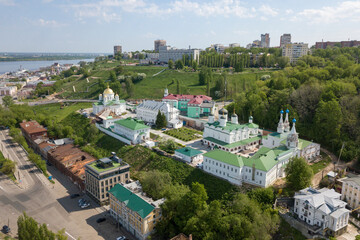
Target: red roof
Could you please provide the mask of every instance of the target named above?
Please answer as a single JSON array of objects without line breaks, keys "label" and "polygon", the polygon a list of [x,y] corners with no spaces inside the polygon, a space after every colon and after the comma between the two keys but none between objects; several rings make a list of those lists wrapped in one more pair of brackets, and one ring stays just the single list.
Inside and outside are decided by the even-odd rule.
[{"label": "red roof", "polygon": [[169,94],[169,95],[163,98],[163,99],[176,100],[185,100],[183,99],[190,100],[189,103],[190,104],[200,104],[204,101],[211,101],[212,99],[211,97],[204,95],[192,95],[174,94]]},{"label": "red roof", "polygon": [[28,134],[31,134],[41,132],[47,132],[47,129],[46,129],[36,121],[27,121],[29,122],[24,122],[20,123],[20,127]]}]

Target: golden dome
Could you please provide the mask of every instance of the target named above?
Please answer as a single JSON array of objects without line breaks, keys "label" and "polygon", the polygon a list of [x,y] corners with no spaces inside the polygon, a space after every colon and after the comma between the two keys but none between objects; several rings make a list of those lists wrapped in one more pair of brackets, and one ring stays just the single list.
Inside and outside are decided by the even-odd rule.
[{"label": "golden dome", "polygon": [[107,87],[104,91],[103,94],[114,94],[113,90],[109,88],[109,86],[107,86]]}]

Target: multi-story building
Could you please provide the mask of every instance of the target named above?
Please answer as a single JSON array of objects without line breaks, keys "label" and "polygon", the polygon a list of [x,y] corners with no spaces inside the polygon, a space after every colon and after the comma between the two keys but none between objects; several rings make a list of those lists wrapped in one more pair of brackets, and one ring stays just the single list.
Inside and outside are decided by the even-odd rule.
[{"label": "multi-story building", "polygon": [[180,60],[182,60],[184,55],[187,57],[188,57],[193,60],[198,61],[200,53],[200,50],[198,49],[178,49],[173,47],[167,46],[160,46],[159,49],[159,61],[161,62],[168,63],[169,60],[175,61]]},{"label": "multi-story building", "polygon": [[285,34],[287,33],[283,34],[280,38],[280,48],[281,48],[287,45],[287,44],[291,44],[291,34]]},{"label": "multi-story building", "polygon": [[261,47],[261,41],[259,40],[254,40],[251,46],[251,48],[254,48]]},{"label": "multi-story building", "polygon": [[340,235],[346,231],[348,223],[350,211],[345,208],[346,202],[340,200],[340,194],[331,189],[324,188],[317,190],[309,187],[295,194],[294,211],[298,219],[303,221],[310,226],[308,231],[313,234],[329,235],[336,236]]},{"label": "multi-story building", "polygon": [[95,199],[98,203],[103,204],[108,203],[109,197],[108,191],[112,188],[118,183],[125,183],[130,181],[130,165],[123,161],[114,154],[110,157],[106,157],[92,162],[85,165],[85,171],[86,191],[88,195]]},{"label": "multi-story building", "polygon": [[328,41],[324,42],[316,42],[315,47],[317,49],[326,49],[328,47],[336,47],[334,46],[343,47],[355,47],[360,46],[360,41],[354,40],[350,40],[348,41],[332,42]]},{"label": "multi-story building", "polygon": [[100,130],[109,135],[127,144],[132,145],[138,144],[147,140],[150,138],[150,127],[144,124],[145,123],[141,120],[129,117],[129,118],[118,120],[114,122],[112,126],[108,127],[101,124],[96,123],[96,127]]},{"label": "multi-story building", "polygon": [[260,46],[263,48],[269,48],[270,46],[270,40],[269,33],[264,33],[266,34],[261,34],[261,42]]},{"label": "multi-story building", "polygon": [[353,209],[356,209],[360,207],[360,177],[350,177],[352,178],[347,178],[342,180],[342,184],[341,197],[342,200],[348,203],[348,206]]},{"label": "multi-story building", "polygon": [[22,121],[24,122],[20,123],[20,127],[23,135],[30,146],[36,150],[37,146],[38,145],[34,142],[39,139],[42,140],[48,139],[47,130],[46,128],[45,128],[36,121],[34,120],[30,121]]},{"label": "multi-story building", "polygon": [[179,110],[172,105],[169,104],[165,102],[159,102],[151,100],[147,100],[139,104],[136,108],[136,118],[144,121],[150,123],[155,124],[157,117],[159,111],[166,116],[167,124],[168,127],[177,128],[181,128],[182,126],[182,122],[183,121],[179,120],[179,116],[180,110]]},{"label": "multi-story building", "polygon": [[298,138],[298,134],[295,127],[296,120],[294,118],[291,132],[288,120],[288,113],[284,122],[283,120],[282,111],[277,133],[271,134],[261,137],[258,125],[252,123],[252,116],[247,124],[238,124],[236,114],[233,114],[231,123],[227,123],[227,117],[223,111],[220,121],[214,122],[209,116],[209,123],[205,126],[203,143],[213,148],[217,149],[204,154],[203,170],[218,177],[222,178],[236,185],[242,185],[243,182],[257,186],[266,187],[271,185],[279,178],[285,177],[285,166],[292,157],[303,157],[308,159],[317,157],[320,153],[320,145],[307,141]]},{"label": "multi-story building", "polygon": [[293,44],[288,44],[283,47],[282,50],[282,56],[288,57],[291,64],[296,64],[299,58],[308,54],[309,49],[308,48],[308,44],[302,43],[291,43]]},{"label": "multi-story building", "polygon": [[110,209],[110,214],[115,220],[119,224],[135,236],[138,240],[145,240],[153,232],[156,225],[161,219],[162,213],[160,206],[164,201],[166,199],[160,199],[155,201],[147,197],[145,193],[143,193],[140,183],[138,181],[127,184],[117,184],[109,191]]},{"label": "multi-story building", "polygon": [[118,54],[121,54],[122,52],[122,46],[118,45],[114,46],[114,56]]},{"label": "multi-story building", "polygon": [[85,190],[85,165],[95,160],[95,158],[87,153],[76,147],[72,144],[65,144],[67,145],[63,145],[50,149],[47,153],[47,157],[48,161],[54,165],[61,173],[69,177],[73,183],[75,183],[81,190]]},{"label": "multi-story building", "polygon": [[158,53],[161,46],[166,46],[166,40],[155,40],[154,43],[154,50],[157,54]]},{"label": "multi-story building", "polygon": [[212,50],[213,49],[218,53],[224,53],[224,52],[226,48],[223,44],[214,44],[212,45],[211,46]]},{"label": "multi-story building", "polygon": [[202,116],[209,116],[210,114],[214,114],[215,104],[212,100],[212,98],[204,95],[192,95],[174,94],[170,94],[168,93],[168,89],[165,89],[164,96],[162,100],[164,102],[168,103],[178,109],[182,112],[186,113],[188,117],[197,118],[201,117]]}]

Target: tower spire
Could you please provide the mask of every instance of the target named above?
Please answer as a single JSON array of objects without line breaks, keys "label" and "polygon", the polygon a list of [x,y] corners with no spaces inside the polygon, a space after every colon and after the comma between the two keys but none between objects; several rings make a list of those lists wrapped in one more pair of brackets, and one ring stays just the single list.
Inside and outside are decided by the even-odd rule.
[{"label": "tower spire", "polygon": [[277,131],[279,133],[283,133],[284,131],[283,115],[284,111],[282,109],[280,112],[280,119],[278,124]]}]

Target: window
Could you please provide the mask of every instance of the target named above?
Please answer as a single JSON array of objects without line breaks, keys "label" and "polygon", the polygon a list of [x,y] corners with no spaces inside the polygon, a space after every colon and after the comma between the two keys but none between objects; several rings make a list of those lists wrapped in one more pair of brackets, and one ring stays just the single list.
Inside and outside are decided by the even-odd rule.
[{"label": "window", "polygon": [[262,183],[261,179],[259,183],[262,184]]},{"label": "window", "polygon": [[231,171],[233,171],[233,168],[231,168]]},{"label": "window", "polygon": [[105,180],[105,185],[108,185],[108,180]]},{"label": "window", "polygon": [[101,186],[104,186],[104,182],[101,182]]},{"label": "window", "polygon": [[216,166],[218,166],[218,163],[216,161]]},{"label": "window", "polygon": [[112,184],[112,179],[110,179],[110,184]]},{"label": "window", "polygon": [[237,169],[235,169],[236,174],[237,173]]},{"label": "window", "polygon": [[128,178],[128,173],[126,173],[125,176],[125,178]]},{"label": "window", "polygon": [[324,217],[326,216],[322,215],[322,219],[326,218]]},{"label": "window", "polygon": [[259,175],[259,172],[256,172],[256,175]]},{"label": "window", "polygon": [[260,176],[262,176],[262,173],[260,171]]},{"label": "window", "polygon": [[229,166],[227,168],[229,171]]}]

